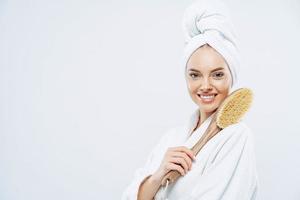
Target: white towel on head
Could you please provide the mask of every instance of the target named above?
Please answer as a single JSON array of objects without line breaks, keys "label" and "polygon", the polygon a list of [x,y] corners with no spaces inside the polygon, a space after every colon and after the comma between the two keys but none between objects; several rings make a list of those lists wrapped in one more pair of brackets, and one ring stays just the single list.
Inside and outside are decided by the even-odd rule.
[{"label": "white towel on head", "polygon": [[185,9],[183,20],[183,26],[185,38],[185,43],[183,59],[183,65],[186,66],[187,62],[194,51],[204,44],[208,44],[214,48],[218,52],[222,55],[227,63],[231,73],[232,77],[232,86],[235,87],[237,86],[237,75],[240,63],[240,59],[238,51],[236,38],[233,25],[231,22],[229,13],[227,7],[221,2],[217,0],[198,0],[193,3]]}]

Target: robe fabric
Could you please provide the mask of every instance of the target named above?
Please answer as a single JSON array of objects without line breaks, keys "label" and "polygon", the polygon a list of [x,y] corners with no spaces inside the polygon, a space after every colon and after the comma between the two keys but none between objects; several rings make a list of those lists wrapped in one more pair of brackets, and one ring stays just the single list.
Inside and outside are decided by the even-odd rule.
[{"label": "robe fabric", "polygon": [[[192,168],[185,176],[181,176],[176,182],[164,187],[161,186],[154,198],[156,200],[166,199],[171,200],[258,200],[258,188],[259,184],[257,175],[253,136],[252,132],[245,123],[241,121],[225,128],[212,138],[206,144],[196,156],[196,160],[192,164]],[[145,164],[135,171],[133,179],[123,192],[122,196],[122,200],[136,200],[139,188],[141,184],[146,178],[154,173],[159,167],[163,159],[165,153],[169,147],[184,146],[191,148],[201,138],[208,126],[212,118],[212,115],[208,118],[193,132],[198,122],[200,113],[198,108],[191,116],[185,125],[172,128],[164,133],[156,145],[149,154]]]}]

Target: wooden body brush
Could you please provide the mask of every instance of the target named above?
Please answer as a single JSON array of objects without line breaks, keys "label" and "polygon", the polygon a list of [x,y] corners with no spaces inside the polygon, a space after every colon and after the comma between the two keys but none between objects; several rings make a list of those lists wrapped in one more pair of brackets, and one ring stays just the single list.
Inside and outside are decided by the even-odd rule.
[{"label": "wooden body brush", "polygon": [[[207,129],[198,142],[191,149],[195,155],[199,154],[198,153],[209,140],[219,132],[230,125],[234,124],[240,121],[240,120],[250,107],[253,99],[253,94],[251,90],[246,88],[242,88],[233,92],[228,96],[226,98],[221,104],[213,115],[214,115]],[[178,171],[172,170],[166,174],[161,183],[162,187],[170,183],[174,183],[181,175]]]}]

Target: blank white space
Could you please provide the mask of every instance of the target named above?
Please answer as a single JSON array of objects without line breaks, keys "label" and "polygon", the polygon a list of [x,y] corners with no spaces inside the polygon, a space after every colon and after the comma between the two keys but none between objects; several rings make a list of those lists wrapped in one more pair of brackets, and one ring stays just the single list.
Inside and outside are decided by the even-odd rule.
[{"label": "blank white space", "polygon": [[[143,165],[147,155],[164,132],[173,127],[183,124],[196,107],[187,93],[180,57],[183,49],[183,36],[181,26],[183,11],[191,1],[174,0],[128,1],[76,1],[72,0],[36,1],[16,1],[1,0],[0,8],[0,200],[61,200],[70,199],[75,200],[120,199],[121,194],[132,178],[135,169]],[[300,199],[299,184],[300,180],[299,141],[299,89],[300,3],[296,0],[259,0],[249,1],[227,0],[240,41],[243,64],[240,79],[244,85],[254,89],[255,101],[245,120],[254,132],[260,187],[260,199],[280,200],[284,199],[295,200]]]}]

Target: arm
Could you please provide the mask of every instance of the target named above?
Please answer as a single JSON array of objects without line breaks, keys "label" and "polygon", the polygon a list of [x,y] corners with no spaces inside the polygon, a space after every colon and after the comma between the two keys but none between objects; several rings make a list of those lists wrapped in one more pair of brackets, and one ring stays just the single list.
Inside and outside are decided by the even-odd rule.
[{"label": "arm", "polygon": [[131,200],[142,199],[142,200],[153,199],[161,186],[161,182],[164,177],[168,172],[172,170],[176,170],[182,175],[184,175],[191,169],[192,161],[194,158],[193,152],[185,146],[180,146],[170,147],[170,142],[169,138],[173,138],[175,136],[169,132],[168,136],[163,138],[152,152],[149,157],[147,162],[145,166],[137,171],[134,180],[123,195],[123,199]]},{"label": "arm", "polygon": [[153,176],[154,175],[149,175],[143,180],[140,186],[138,193],[138,200],[150,200],[154,199],[154,197],[159,189],[161,185],[161,179],[158,179]]},{"label": "arm", "polygon": [[[149,197],[156,194],[153,195],[154,191],[158,190],[157,187],[158,187],[156,183],[153,178],[149,179],[154,172],[154,171],[159,163],[155,163],[154,159],[160,151],[161,148],[163,147],[167,140],[167,137],[170,133],[170,131],[163,135],[162,137],[156,145],[149,154],[147,158],[146,162],[143,167],[138,168],[135,172],[133,179],[122,194],[122,200],[136,200],[138,199],[138,195],[142,197],[151,198]],[[145,193],[145,191],[147,191],[150,190],[150,192]]]}]

